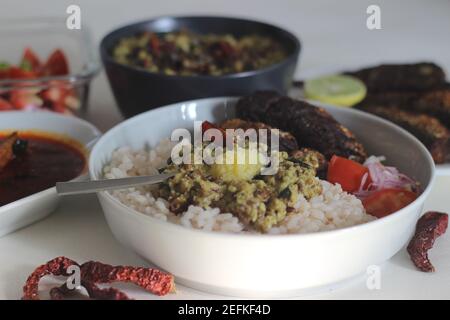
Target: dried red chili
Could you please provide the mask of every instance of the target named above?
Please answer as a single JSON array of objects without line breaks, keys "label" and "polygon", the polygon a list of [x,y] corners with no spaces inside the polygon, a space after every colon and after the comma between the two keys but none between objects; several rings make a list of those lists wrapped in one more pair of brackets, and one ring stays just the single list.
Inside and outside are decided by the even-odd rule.
[{"label": "dried red chili", "polygon": [[[126,294],[115,288],[109,287],[111,288],[103,288],[105,289],[100,288],[95,284],[88,282],[81,282],[81,286],[85,288],[88,294],[91,299],[110,300],[128,300],[130,299]],[[66,284],[64,284],[59,287],[52,288],[50,291],[50,296],[52,300],[61,300],[67,297],[73,290],[67,288]]]},{"label": "dried red chili", "polygon": [[105,288],[103,289],[98,287],[96,284],[87,282],[88,283],[84,282],[82,284],[85,289],[87,290],[89,297],[93,299],[106,300],[128,300],[130,299],[126,294],[115,288],[109,287],[110,288]]},{"label": "dried red chili", "polygon": [[156,269],[126,266],[113,266],[97,262],[91,261],[81,265],[81,277],[84,281],[92,283],[130,282],[135,284],[152,293],[160,296],[165,295],[173,290],[174,288],[173,276]]},{"label": "dried red chili", "polygon": [[73,290],[67,288],[66,284],[64,284],[59,287],[55,287],[51,289],[49,293],[52,300],[61,300],[65,298],[69,293],[73,291]]},{"label": "dried red chili", "polygon": [[[172,275],[163,272],[155,269],[138,267],[124,266],[113,266],[94,261],[90,261],[80,265],[74,261],[65,257],[58,257],[40,266],[29,276],[23,289],[24,294],[22,299],[29,300],[39,300],[38,287],[40,279],[47,275],[64,276],[68,276],[67,268],[72,265],[80,266],[80,285],[86,289],[90,298],[97,299],[101,299],[124,300],[129,299],[127,295],[119,290],[114,288],[99,288],[96,284],[103,284],[115,282],[131,282],[143,288],[148,291],[158,295],[164,295],[175,290],[174,279]],[[58,300],[62,299],[73,291],[64,284],[62,286],[51,289],[50,294],[51,299]]]},{"label": "dried red chili", "polygon": [[35,269],[33,273],[29,276],[23,288],[23,300],[39,300],[38,291],[38,287],[40,279],[47,275],[62,276],[68,276],[67,272],[67,268],[72,265],[79,265],[74,261],[65,257],[58,257],[52,260],[51,260]]},{"label": "dried red chili", "polygon": [[410,255],[412,261],[418,269],[424,272],[434,272],[435,270],[428,257],[427,253],[433,246],[435,239],[441,235],[446,231],[448,224],[448,215],[449,214],[431,211],[426,213],[418,220],[415,233],[408,246],[407,250]]}]

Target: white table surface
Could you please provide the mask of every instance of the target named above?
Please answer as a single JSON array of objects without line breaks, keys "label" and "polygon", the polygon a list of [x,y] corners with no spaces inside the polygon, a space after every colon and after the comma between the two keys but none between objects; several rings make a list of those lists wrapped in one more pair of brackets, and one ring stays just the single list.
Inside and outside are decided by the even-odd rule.
[{"label": "white table surface", "polygon": [[[427,59],[436,61],[450,73],[450,38],[449,1],[308,1],[293,0],[261,1],[213,1],[205,0],[159,1],[150,0],[136,1],[117,1],[95,0],[61,1],[43,0],[35,1],[1,0],[0,18],[9,17],[63,15],[67,6],[75,3],[81,6],[83,22],[89,23],[97,43],[105,33],[119,25],[153,16],[168,14],[211,14],[247,16],[275,23],[289,29],[300,37],[303,45],[297,77],[304,78],[328,72],[359,67],[384,61],[411,61]],[[0,239],[0,299],[20,299],[22,286],[28,274],[38,265],[56,256],[64,255],[81,262],[94,259],[113,264],[149,265],[145,261],[119,245],[112,236],[106,224],[100,207],[95,196],[65,198],[58,208],[49,218]],[[367,290],[364,277],[356,279],[343,286],[312,295],[306,298],[335,299],[429,299],[450,298],[450,235],[446,234],[437,240],[436,248],[429,253],[437,271],[433,274],[421,273],[413,267],[404,249],[381,267],[381,290]],[[102,130],[106,130],[121,120],[105,77],[103,72],[93,82],[90,100],[90,110],[88,118]],[[426,205],[426,210],[450,211],[448,196],[450,188],[450,177],[438,177]],[[381,6],[382,30],[370,31],[365,27],[366,9],[369,4],[377,4]],[[179,286],[177,292],[162,299],[197,299],[222,298]],[[135,299],[161,299],[126,285],[125,290]]]}]

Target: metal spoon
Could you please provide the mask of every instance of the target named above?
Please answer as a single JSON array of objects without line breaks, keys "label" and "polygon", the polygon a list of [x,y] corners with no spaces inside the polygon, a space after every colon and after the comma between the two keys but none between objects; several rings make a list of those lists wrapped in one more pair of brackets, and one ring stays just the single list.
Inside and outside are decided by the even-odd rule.
[{"label": "metal spoon", "polygon": [[65,195],[82,194],[91,193],[108,190],[121,189],[126,189],[126,188],[144,185],[148,185],[160,183],[173,176],[175,173],[166,173],[162,174],[148,176],[142,176],[132,177],[113,179],[95,180],[91,181],[73,182],[56,182],[56,188],[58,195]]}]

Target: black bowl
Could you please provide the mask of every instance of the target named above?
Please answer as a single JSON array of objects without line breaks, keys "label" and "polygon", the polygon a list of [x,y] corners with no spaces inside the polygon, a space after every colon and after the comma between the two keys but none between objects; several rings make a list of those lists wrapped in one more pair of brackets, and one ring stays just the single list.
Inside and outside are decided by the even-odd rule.
[{"label": "black bowl", "polygon": [[[116,100],[123,115],[129,117],[148,110],[173,103],[187,100],[217,96],[238,96],[252,93],[257,90],[275,90],[286,94],[291,85],[300,50],[300,42],[294,35],[287,31],[272,25],[260,22],[235,18],[217,17],[161,17],[122,27],[106,35],[101,42],[100,53],[111,86]],[[113,60],[111,53],[113,48],[121,38],[133,35],[142,31],[150,31],[160,33],[175,31],[181,28],[186,28],[197,33],[214,33],[219,34],[228,33],[237,36],[248,34],[259,34],[269,36],[280,42],[288,53],[286,58],[280,62],[262,69],[239,73],[220,76],[182,76],[153,73],[140,68],[121,64]]]}]

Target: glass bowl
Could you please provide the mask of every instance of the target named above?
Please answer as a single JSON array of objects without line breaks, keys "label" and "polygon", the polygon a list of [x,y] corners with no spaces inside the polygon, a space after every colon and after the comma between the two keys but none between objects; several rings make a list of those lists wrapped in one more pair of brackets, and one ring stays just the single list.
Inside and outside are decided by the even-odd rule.
[{"label": "glass bowl", "polygon": [[[0,61],[2,70],[6,70],[4,74],[0,79],[0,111],[11,110],[38,111],[44,110],[73,115],[82,116],[86,113],[89,88],[90,82],[100,69],[96,53],[93,47],[89,30],[86,26],[82,25],[80,29],[68,29],[64,18],[53,17],[51,18],[39,18],[5,19],[0,22],[0,40],[2,44],[0,48]],[[37,75],[30,79],[19,79],[12,77],[9,65],[19,65],[26,48],[30,48],[39,58],[42,65],[56,49],[62,50],[68,62],[69,72],[63,75]],[[25,68],[22,63],[21,68]]]}]

